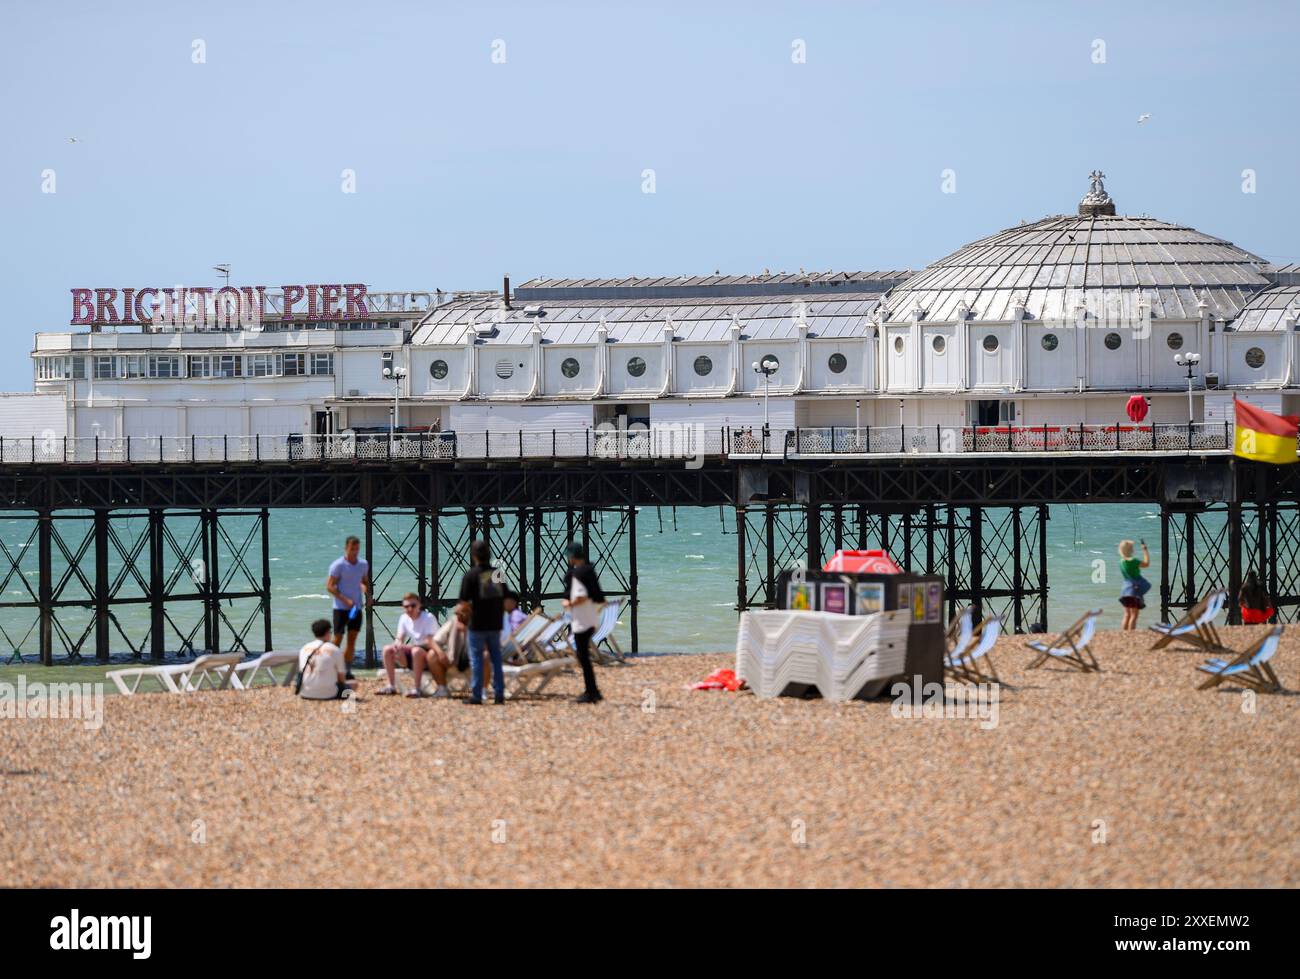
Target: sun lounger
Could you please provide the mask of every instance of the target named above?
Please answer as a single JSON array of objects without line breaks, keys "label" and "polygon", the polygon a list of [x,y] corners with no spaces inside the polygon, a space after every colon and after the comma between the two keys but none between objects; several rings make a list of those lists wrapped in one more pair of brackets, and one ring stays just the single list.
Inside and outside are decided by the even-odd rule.
[{"label": "sun lounger", "polygon": [[1162,623],[1149,628],[1160,636],[1150,649],[1155,650],[1163,648],[1176,641],[1184,642],[1210,652],[1223,649],[1214,621],[1226,606],[1228,594],[1226,589],[1214,589],[1188,610],[1180,620],[1172,625]]},{"label": "sun lounger", "polygon": [[959,682],[984,683],[999,683],[996,672],[988,655],[1000,635],[1003,623],[1001,617],[990,617],[982,622],[977,630],[972,631],[965,646],[946,654],[944,664],[946,674]]},{"label": "sun lounger", "polygon": [[1282,690],[1282,686],[1269,662],[1277,650],[1284,627],[1278,624],[1246,650],[1229,659],[1214,658],[1197,667],[1199,671],[1210,675],[1197,689],[1203,690],[1213,688],[1226,681],[1230,681],[1260,692],[1276,692]]},{"label": "sun lounger", "polygon": [[1027,668],[1031,669],[1039,667],[1051,658],[1085,672],[1098,672],[1100,668],[1090,648],[1090,643],[1096,629],[1097,620],[1102,611],[1098,609],[1089,612],[1050,643],[1045,643],[1039,640],[1028,642],[1027,647],[1038,654]]},{"label": "sun lounger", "polygon": [[[299,653],[267,652],[251,660],[241,662],[237,665],[231,678],[231,686],[241,690],[250,688],[256,684],[260,675],[264,674],[270,686],[291,686],[298,672]],[[276,676],[277,670],[283,670],[283,677]]]},{"label": "sun lounger", "polygon": [[161,690],[172,693],[194,692],[207,686],[213,689],[225,689],[230,686],[236,666],[242,661],[243,655],[236,653],[202,655],[190,663],[126,668],[107,672],[105,676],[113,682],[122,695],[132,695],[139,691],[142,683],[147,680],[155,681]]},{"label": "sun lounger", "polygon": [[946,632],[946,647],[949,652],[966,648],[971,642],[973,635],[973,610],[972,606],[966,606],[950,622]]}]

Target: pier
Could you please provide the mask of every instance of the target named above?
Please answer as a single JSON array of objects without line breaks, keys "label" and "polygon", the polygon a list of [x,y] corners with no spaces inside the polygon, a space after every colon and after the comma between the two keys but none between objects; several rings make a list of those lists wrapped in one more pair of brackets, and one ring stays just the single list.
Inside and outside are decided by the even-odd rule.
[{"label": "pier", "polygon": [[[1165,619],[1217,585],[1230,589],[1229,623],[1241,621],[1235,598],[1244,574],[1254,568],[1274,598],[1280,622],[1300,619],[1300,467],[1262,466],[1232,457],[1229,426],[1182,425],[964,429],[724,430],[695,432],[664,458],[654,433],[445,433],[387,438],[0,439],[0,516],[23,525],[17,543],[0,547],[0,638],[15,655],[34,654],[42,663],[123,654],[153,659],[212,650],[259,651],[272,646],[270,522],[284,508],[356,508],[363,514],[363,554],[371,564],[374,604],[364,630],[365,662],[373,665],[385,609],[395,609],[412,582],[438,614],[453,606],[470,539],[484,535],[526,606],[560,598],[564,544],[579,539],[604,571],[609,593],[626,599],[632,650],[639,649],[636,535],[638,508],[719,507],[735,530],[736,609],[773,606],[778,573],[799,563],[816,568],[839,547],[883,547],[907,570],[944,575],[950,611],[970,603],[978,615],[1001,614],[1016,632],[1069,624],[1048,622],[1047,520],[1054,504],[1153,504],[1160,512],[1160,613]],[[125,627],[114,610],[132,603],[149,607],[148,631]],[[91,613],[84,629],[67,630],[58,616],[68,608]]]}]

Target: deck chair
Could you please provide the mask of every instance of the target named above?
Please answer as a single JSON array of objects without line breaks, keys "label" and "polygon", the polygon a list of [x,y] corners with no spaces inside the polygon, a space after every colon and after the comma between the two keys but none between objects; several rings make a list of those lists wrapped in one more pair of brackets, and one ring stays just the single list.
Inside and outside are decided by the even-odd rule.
[{"label": "deck chair", "polygon": [[985,619],[972,633],[964,646],[945,655],[944,666],[946,675],[959,682],[982,683],[998,683],[999,679],[988,654],[995,644],[1002,630],[1003,620],[999,615]]},{"label": "deck chair", "polygon": [[563,656],[516,666],[508,665],[504,667],[504,674],[507,698],[523,695],[539,695],[557,675],[578,664],[573,657]]},{"label": "deck chair", "polygon": [[503,660],[527,662],[527,649],[537,639],[552,620],[540,611],[533,611],[520,624],[502,643]]},{"label": "deck chair", "polygon": [[1278,692],[1283,688],[1269,662],[1277,650],[1285,626],[1278,625],[1245,650],[1231,659],[1214,658],[1197,667],[1199,671],[1210,675],[1197,689],[1204,690],[1215,687],[1227,680],[1260,692]]},{"label": "deck chair", "polygon": [[602,609],[598,623],[591,640],[591,649],[595,660],[602,665],[626,664],[626,659],[614,636],[614,634],[623,605],[622,600],[616,599],[606,603]]},{"label": "deck chair", "polygon": [[[267,652],[251,660],[241,662],[237,665],[231,678],[231,687],[240,690],[249,689],[257,683],[259,676],[264,673],[269,685],[287,687],[292,685],[298,671],[299,653]],[[277,677],[276,670],[283,670],[283,677]]]},{"label": "deck chair", "polygon": [[540,662],[567,654],[568,648],[565,642],[565,633],[571,624],[567,613],[554,619],[550,619],[536,636],[522,648],[523,659],[527,662]]},{"label": "deck chair", "polygon": [[1026,646],[1038,654],[1027,668],[1036,668],[1051,659],[1063,662],[1083,672],[1098,672],[1100,668],[1090,648],[1090,642],[1096,630],[1097,620],[1102,613],[1099,608],[1088,612],[1049,644],[1038,640],[1028,642]]},{"label": "deck chair", "polygon": [[949,653],[970,646],[974,633],[973,626],[973,606],[966,606],[951,620],[946,631],[946,648]]},{"label": "deck chair", "polygon": [[1211,652],[1224,650],[1214,622],[1227,603],[1228,590],[1220,588],[1208,593],[1194,605],[1173,625],[1162,623],[1149,628],[1160,636],[1150,650],[1161,649],[1177,640]]},{"label": "deck chair", "polygon": [[161,690],[175,694],[193,692],[208,687],[215,689],[227,689],[231,684],[235,668],[243,659],[242,653],[205,654],[188,663],[182,664],[124,668],[107,672],[105,676],[112,681],[122,695],[132,695],[138,692],[143,682],[149,680],[156,682]]}]

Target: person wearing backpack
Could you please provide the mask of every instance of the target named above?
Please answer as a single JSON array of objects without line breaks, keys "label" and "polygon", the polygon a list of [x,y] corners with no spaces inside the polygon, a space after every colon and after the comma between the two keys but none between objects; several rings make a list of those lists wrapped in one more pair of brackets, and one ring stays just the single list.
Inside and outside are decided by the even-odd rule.
[{"label": "person wearing backpack", "polygon": [[578,703],[597,703],[604,699],[598,688],[591,657],[590,643],[600,619],[600,610],[606,598],[592,564],[587,561],[583,546],[572,541],[565,550],[569,564],[563,586],[565,597],[561,604],[569,612],[575,649],[582,671],[585,691],[577,699]]},{"label": "person wearing backpack", "polygon": [[354,691],[357,685],[356,680],[346,680],[347,665],[343,653],[338,646],[329,641],[331,621],[319,618],[312,625],[312,631],[316,641],[305,644],[299,653],[296,693],[304,699],[319,700],[342,699],[345,691]]},{"label": "person wearing backpack", "polygon": [[461,606],[468,609],[468,647],[471,671],[471,697],[465,702],[471,705],[481,705],[483,693],[483,657],[486,650],[490,657],[495,704],[504,704],[504,676],[501,647],[501,634],[505,588],[503,575],[491,566],[489,543],[482,538],[472,541],[470,552],[471,566],[462,579],[459,597]]}]

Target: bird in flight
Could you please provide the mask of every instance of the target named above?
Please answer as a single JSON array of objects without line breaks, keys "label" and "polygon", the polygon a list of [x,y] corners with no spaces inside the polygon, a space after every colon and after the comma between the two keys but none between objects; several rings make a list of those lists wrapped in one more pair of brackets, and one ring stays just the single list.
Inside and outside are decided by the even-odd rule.
[{"label": "bird in flight", "polygon": [[1148,121],[1151,117],[1151,113],[1144,113],[1139,116],[1138,120],[1137,120],[1139,124],[1143,124]]}]

